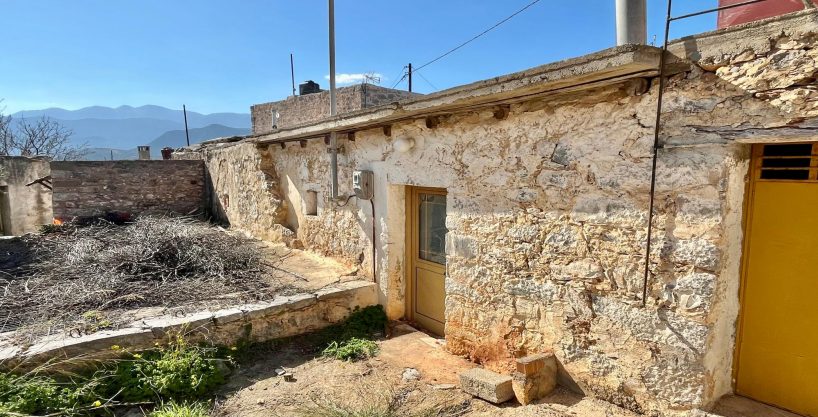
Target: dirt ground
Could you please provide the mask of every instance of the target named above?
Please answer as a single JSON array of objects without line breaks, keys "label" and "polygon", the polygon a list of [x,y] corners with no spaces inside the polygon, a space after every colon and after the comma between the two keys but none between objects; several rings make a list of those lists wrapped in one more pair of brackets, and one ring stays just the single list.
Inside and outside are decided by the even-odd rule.
[{"label": "dirt ground", "polygon": [[[248,417],[338,415],[327,413],[332,407],[361,411],[368,409],[387,408],[390,404],[395,416],[447,417],[452,416],[484,417],[571,416],[596,417],[633,417],[637,415],[602,401],[580,396],[560,388],[537,404],[523,407],[512,401],[499,407],[472,397],[459,390],[458,373],[475,365],[465,360],[445,353],[440,341],[420,332],[411,332],[379,342],[380,354],[374,358],[354,363],[318,358],[311,352],[305,352],[303,346],[288,345],[266,355],[255,357],[252,364],[238,369],[220,393],[225,398],[216,408],[215,415]],[[293,375],[289,381],[276,372],[282,368]]]}]

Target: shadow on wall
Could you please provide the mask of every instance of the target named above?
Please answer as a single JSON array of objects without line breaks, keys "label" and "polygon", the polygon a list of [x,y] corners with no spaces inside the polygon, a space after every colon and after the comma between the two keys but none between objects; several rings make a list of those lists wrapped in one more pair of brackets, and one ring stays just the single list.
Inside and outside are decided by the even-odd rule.
[{"label": "shadow on wall", "polygon": [[209,212],[207,214],[212,222],[226,228],[230,227],[230,220],[225,210],[227,205],[229,208],[229,194],[219,195],[215,192],[213,179],[209,169],[204,169],[205,193],[205,199],[208,203]]}]

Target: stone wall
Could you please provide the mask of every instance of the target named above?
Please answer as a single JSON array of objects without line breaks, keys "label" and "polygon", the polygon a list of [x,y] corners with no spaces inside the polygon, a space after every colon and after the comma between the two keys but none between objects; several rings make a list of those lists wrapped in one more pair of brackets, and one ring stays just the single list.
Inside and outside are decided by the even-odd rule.
[{"label": "stone wall", "polygon": [[[329,117],[330,113],[329,91],[323,91],[319,93],[288,97],[284,100],[275,102],[258,104],[251,107],[251,113],[253,128],[253,134],[260,134],[272,131],[272,115],[274,111],[280,113],[277,125],[279,129],[291,127]],[[336,93],[337,109],[338,115],[366,108],[395,102],[417,95],[406,91],[391,89],[368,84],[363,84],[338,89]]]},{"label": "stone wall", "polygon": [[287,240],[293,233],[284,226],[286,210],[281,192],[280,183],[266,147],[260,149],[250,143],[231,143],[227,142],[179,150],[173,154],[173,158],[179,160],[191,159],[204,161],[209,200],[209,210],[214,219],[263,240],[276,241]]},{"label": "stone wall", "polygon": [[[672,45],[673,54],[702,62],[668,79],[663,112],[662,148],[659,152],[653,238],[645,307],[641,303],[657,86],[656,78],[647,80],[645,92],[619,85],[512,104],[507,119],[496,118],[493,109],[465,111],[441,117],[438,126],[419,120],[394,123],[389,137],[380,128],[357,132],[355,141],[340,140],[345,152],[338,158],[341,195],[351,195],[351,171],[364,168],[375,172],[374,214],[369,202],[352,200],[342,208],[329,201],[329,157],[321,139],[255,149],[272,167],[280,187],[284,224],[295,233],[294,242],[316,252],[358,263],[365,272],[375,266],[380,300],[392,319],[404,316],[405,185],[446,188],[448,192],[447,220],[446,335],[448,349],[491,367],[503,368],[511,358],[553,349],[562,367],[562,383],[633,410],[644,411],[706,407],[730,391],[738,300],[742,235],[741,225],[750,142],[818,141],[817,118],[818,26],[814,12],[772,22],[686,39]],[[415,146],[406,153],[395,152],[392,145],[398,138],[414,138]],[[313,197],[319,202],[316,214],[304,209]]]},{"label": "stone wall", "polygon": [[44,157],[0,156],[0,235],[19,235],[36,231],[41,224],[52,224],[51,190],[40,184],[26,185],[38,179],[48,176],[50,172],[49,164],[50,158]]},{"label": "stone wall", "polygon": [[204,164],[200,161],[63,161],[50,163],[53,180],[53,197],[54,217],[64,220],[78,218],[104,216],[109,213],[123,213],[128,215],[168,213],[185,214],[203,213],[206,208],[206,193],[204,171]]},{"label": "stone wall", "polygon": [[98,365],[98,361],[117,358],[122,354],[121,349],[115,350],[110,349],[115,345],[132,352],[154,348],[156,343],[165,343],[170,336],[183,334],[189,342],[207,342],[222,346],[234,346],[239,343],[261,342],[313,332],[344,320],[355,310],[377,304],[373,282],[348,281],[313,292],[286,296],[277,296],[274,300],[242,305],[215,311],[205,311],[183,316],[159,316],[141,320],[115,330],[105,330],[80,337],[57,335],[47,337],[29,346],[21,346],[12,340],[0,340],[0,369],[13,369],[18,372],[28,370],[44,363],[64,360],[58,371],[67,371],[66,367],[79,368],[85,365]]}]

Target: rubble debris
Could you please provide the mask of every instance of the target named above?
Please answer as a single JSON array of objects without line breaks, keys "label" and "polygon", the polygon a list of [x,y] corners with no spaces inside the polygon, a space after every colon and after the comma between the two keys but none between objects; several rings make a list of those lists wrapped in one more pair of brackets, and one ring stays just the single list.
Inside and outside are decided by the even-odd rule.
[{"label": "rubble debris", "polygon": [[525,405],[529,404],[550,394],[557,385],[557,364],[555,356],[552,352],[530,355],[516,360],[516,371],[512,375],[512,386],[516,397],[520,404]]},{"label": "rubble debris", "polygon": [[506,375],[502,375],[483,368],[473,368],[460,374],[460,379],[461,389],[467,393],[495,404],[499,404],[514,398],[514,392],[512,386],[512,378]]}]

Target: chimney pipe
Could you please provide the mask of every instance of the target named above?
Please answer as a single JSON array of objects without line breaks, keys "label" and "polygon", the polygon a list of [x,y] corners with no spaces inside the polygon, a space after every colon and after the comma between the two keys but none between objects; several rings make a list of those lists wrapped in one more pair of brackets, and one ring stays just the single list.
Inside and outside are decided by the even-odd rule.
[{"label": "chimney pipe", "polygon": [[646,0],[616,0],[616,30],[617,46],[628,44],[647,44],[647,29]]}]

